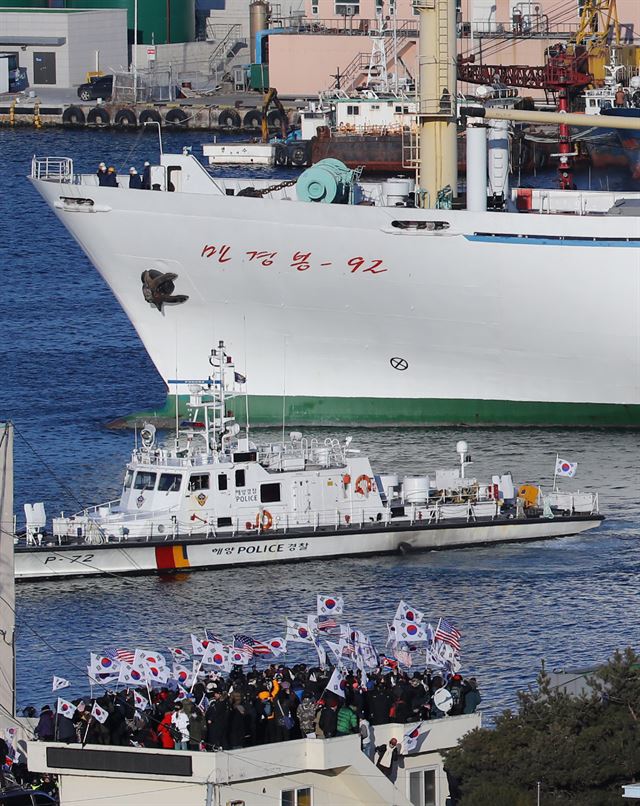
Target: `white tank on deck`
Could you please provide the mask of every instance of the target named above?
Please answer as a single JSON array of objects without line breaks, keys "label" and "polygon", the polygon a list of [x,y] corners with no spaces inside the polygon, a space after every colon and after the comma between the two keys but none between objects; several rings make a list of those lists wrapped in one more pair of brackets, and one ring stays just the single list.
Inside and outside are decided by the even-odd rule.
[{"label": "white tank on deck", "polygon": [[323,466],[328,466],[330,463],[330,454],[331,456],[330,448],[326,447],[320,447],[315,450],[315,455],[317,463]]},{"label": "white tank on deck", "polygon": [[509,121],[497,120],[490,120],[488,134],[488,172],[489,194],[507,199],[509,191]]},{"label": "white tank on deck", "polygon": [[404,479],[402,488],[403,496],[405,503],[416,504],[424,503],[428,500],[430,484],[428,476],[411,476]]},{"label": "white tank on deck", "polygon": [[388,206],[404,205],[407,201],[407,197],[412,196],[415,190],[415,180],[411,178],[399,177],[393,177],[386,180],[382,183],[382,192]]},{"label": "white tank on deck", "polygon": [[395,493],[394,487],[395,489],[399,484],[399,478],[397,474],[380,474],[379,479],[381,484],[385,494],[386,494],[387,498],[392,498]]}]

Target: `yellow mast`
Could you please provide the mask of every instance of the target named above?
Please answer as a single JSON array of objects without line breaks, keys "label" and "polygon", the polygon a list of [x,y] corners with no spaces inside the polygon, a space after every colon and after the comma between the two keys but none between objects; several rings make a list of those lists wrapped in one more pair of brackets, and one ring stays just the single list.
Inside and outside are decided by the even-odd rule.
[{"label": "yellow mast", "polygon": [[454,196],[457,196],[457,140],[455,0],[414,0],[414,8],[418,11],[420,19],[419,54],[419,157],[417,181],[420,192],[420,205],[427,208],[436,206],[439,192],[449,186]]}]

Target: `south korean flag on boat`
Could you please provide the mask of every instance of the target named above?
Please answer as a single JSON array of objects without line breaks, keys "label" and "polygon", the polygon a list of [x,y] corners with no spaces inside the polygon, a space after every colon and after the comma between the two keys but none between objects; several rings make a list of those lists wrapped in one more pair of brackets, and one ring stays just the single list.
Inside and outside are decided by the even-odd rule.
[{"label": "south korean flag on boat", "polygon": [[57,701],[57,714],[61,715],[67,718],[72,719],[76,711],[76,706],[70,702],[64,699],[59,697]]},{"label": "south korean flag on boat", "polygon": [[148,663],[145,668],[146,679],[147,683],[166,684],[169,680],[171,676],[169,669],[165,667]]},{"label": "south korean flag on boat", "polygon": [[107,674],[118,674],[121,667],[121,662],[105,655],[90,653],[90,663],[89,667],[94,675]]},{"label": "south korean flag on boat", "polygon": [[206,649],[210,650],[210,655],[208,655],[209,665],[215,667],[218,671],[229,672],[232,670],[232,665],[229,656],[228,649],[222,646],[222,644],[212,642],[212,644]]},{"label": "south korean flag on boat", "polygon": [[236,647],[229,647],[229,659],[232,665],[240,665],[244,666],[249,664],[253,656],[249,651]]},{"label": "south korean flag on boat", "polygon": [[165,657],[161,653],[153,652],[149,652],[140,649],[136,649],[133,665],[137,667],[148,667],[153,666],[162,669],[168,669]]},{"label": "south korean flag on boat", "polygon": [[424,740],[428,735],[430,731],[426,723],[422,722],[404,735],[402,743],[402,752],[406,754],[414,751]]},{"label": "south korean flag on boat", "polygon": [[411,622],[401,620],[393,623],[395,624],[397,640],[399,641],[418,642],[427,641],[428,637],[427,633],[423,625]]},{"label": "south korean flag on boat", "polygon": [[344,600],[342,596],[329,596],[317,595],[317,615],[343,615]]},{"label": "south korean flag on boat", "polygon": [[168,649],[176,663],[183,663],[190,659],[190,655],[186,651],[181,648],[177,647],[170,648]]},{"label": "south korean flag on boat", "polygon": [[54,675],[52,685],[52,692],[66,688],[71,686],[69,681],[63,678]]},{"label": "south korean flag on boat", "polygon": [[102,724],[108,719],[109,713],[95,702],[92,708],[91,712],[91,716],[95,718],[99,722]]},{"label": "south korean flag on boat", "polygon": [[134,691],[134,704],[136,709],[143,711],[149,707],[149,701],[137,691]]},{"label": "south korean flag on boat", "polygon": [[421,623],[424,617],[424,613],[410,606],[402,600],[401,600],[396,611],[394,618],[394,622],[400,621],[413,622],[419,624]]},{"label": "south korean flag on boat", "polygon": [[345,699],[346,682],[338,669],[335,668],[325,690],[330,691],[340,697]]},{"label": "south korean flag on boat", "polygon": [[577,468],[577,462],[570,462],[557,456],[555,472],[556,476],[560,476],[573,478],[576,474]]},{"label": "south korean flag on boat", "polygon": [[210,644],[207,640],[206,644],[196,637],[195,635],[191,634],[192,648],[194,656],[203,656],[206,649],[206,645]]},{"label": "south korean flag on boat", "polygon": [[287,625],[286,642],[295,642],[315,644],[312,632],[309,626],[308,622],[301,622],[287,619]]},{"label": "south korean flag on boat", "polygon": [[276,637],[266,641],[266,645],[271,649],[272,654],[276,657],[286,653],[287,649],[286,642],[283,638]]}]

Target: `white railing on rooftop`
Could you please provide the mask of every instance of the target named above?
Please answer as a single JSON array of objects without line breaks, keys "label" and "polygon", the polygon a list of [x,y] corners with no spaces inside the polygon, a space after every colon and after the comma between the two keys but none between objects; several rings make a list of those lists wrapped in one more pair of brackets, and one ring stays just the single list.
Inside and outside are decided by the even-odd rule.
[{"label": "white railing on rooftop", "polygon": [[31,177],[35,179],[71,183],[74,177],[73,162],[72,158],[62,157],[40,157],[34,156],[32,159]]}]

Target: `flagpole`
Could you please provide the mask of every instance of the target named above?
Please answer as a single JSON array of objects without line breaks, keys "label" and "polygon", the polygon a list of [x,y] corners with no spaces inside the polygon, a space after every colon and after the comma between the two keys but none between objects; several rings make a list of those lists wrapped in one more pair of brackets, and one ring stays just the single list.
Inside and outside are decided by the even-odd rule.
[{"label": "flagpole", "polygon": [[92,714],[89,714],[89,717],[83,740],[81,746],[84,747],[86,743],[88,733],[92,716]]},{"label": "flagpole", "polygon": [[556,454],[556,460],[554,468],[553,489],[554,493],[556,490],[557,468],[558,466],[559,456],[560,455]]}]

